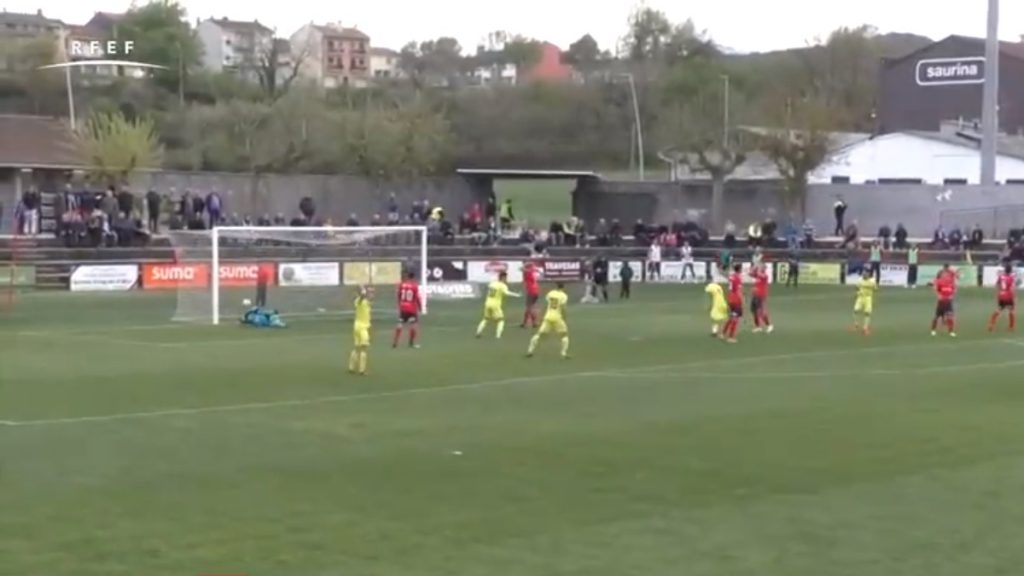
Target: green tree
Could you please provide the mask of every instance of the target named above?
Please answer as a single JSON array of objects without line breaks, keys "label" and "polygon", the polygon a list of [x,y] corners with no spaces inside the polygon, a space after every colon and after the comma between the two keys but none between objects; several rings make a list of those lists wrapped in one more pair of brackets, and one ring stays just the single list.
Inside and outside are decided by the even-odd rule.
[{"label": "green tree", "polygon": [[623,49],[628,59],[636,61],[652,61],[662,59],[666,46],[670,43],[673,32],[673,25],[664,12],[645,6],[640,6],[631,13],[628,20],[628,30],[623,42]]},{"label": "green tree", "polygon": [[75,143],[80,154],[88,164],[94,177],[110,184],[116,184],[126,181],[133,172],[142,169],[160,167],[163,152],[152,120],[138,118],[131,120],[118,112],[93,114],[75,130]]},{"label": "green tree", "polygon": [[462,47],[456,39],[449,37],[441,37],[436,39],[424,41],[419,43],[411,42],[400,50],[399,61],[399,66],[418,88],[437,85],[454,84],[466,67],[466,61],[462,54]]},{"label": "green tree", "polygon": [[800,219],[806,218],[806,202],[809,175],[829,159],[834,144],[828,128],[831,109],[819,99],[807,96],[799,98],[788,98],[785,102],[785,120],[782,128],[767,130],[760,134],[760,148],[775,164],[783,180],[783,202],[790,213],[798,212]]},{"label": "green tree", "polygon": [[0,41],[0,58],[6,59],[7,69],[11,71],[14,84],[28,99],[31,112],[35,114],[52,114],[62,111],[65,106],[65,77],[66,71],[53,69],[41,70],[40,67],[56,63],[58,59],[58,41],[55,36],[44,35],[26,40],[5,39]]},{"label": "green tree", "polygon": [[131,7],[117,28],[117,41],[133,41],[132,59],[166,67],[154,74],[157,83],[165,90],[178,93],[183,98],[189,74],[199,66],[202,53],[201,45],[186,19],[186,10],[175,0],[152,0],[146,5]]}]

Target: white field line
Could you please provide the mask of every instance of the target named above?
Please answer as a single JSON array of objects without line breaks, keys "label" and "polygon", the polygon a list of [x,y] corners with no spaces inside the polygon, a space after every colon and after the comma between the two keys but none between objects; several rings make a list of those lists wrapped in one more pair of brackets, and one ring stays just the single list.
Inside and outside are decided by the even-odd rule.
[{"label": "white field line", "polygon": [[105,422],[242,411],[247,411],[356,401],[499,387],[548,381],[592,377],[600,377],[642,374],[651,371],[663,371],[726,363],[730,364],[823,356],[847,356],[871,352],[918,348],[923,345],[908,345],[904,346],[885,346],[756,356],[736,359],[717,359],[684,363],[637,367],[630,371],[614,370],[577,372],[512,378],[442,386],[404,389],[385,392],[339,395],[302,399],[246,403],[194,408],[173,408],[151,411],[75,417],[18,421],[0,420],[0,426],[13,427],[30,427]]},{"label": "white field line", "polygon": [[1024,347],[1024,340],[1009,338],[1004,338],[1003,341],[1010,344],[1017,346],[1021,346]]},{"label": "white field line", "polygon": [[[961,364],[951,364],[932,367],[884,370],[875,369],[843,371],[765,372],[735,373],[723,373],[705,372],[701,373],[660,371],[652,372],[609,372],[601,374],[602,376],[650,379],[658,379],[673,376],[704,378],[713,378],[721,380],[756,380],[790,378],[822,378],[838,376],[865,376],[886,375],[890,376],[937,373],[946,373],[972,370],[995,369],[1020,366],[1024,366],[1024,360],[1013,361]],[[1012,343],[1019,345],[1024,345],[1016,342]]]}]

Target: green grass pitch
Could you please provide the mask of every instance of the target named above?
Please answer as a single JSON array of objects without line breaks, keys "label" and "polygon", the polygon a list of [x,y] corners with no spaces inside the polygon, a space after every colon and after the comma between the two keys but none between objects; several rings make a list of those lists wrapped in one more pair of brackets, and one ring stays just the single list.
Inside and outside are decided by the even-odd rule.
[{"label": "green grass pitch", "polygon": [[351,331],[347,320],[301,321],[281,332],[166,324],[172,303],[168,295],[27,294],[0,323],[0,574],[97,576],[230,574],[347,576],[732,575],[1018,575],[1024,563],[1024,340],[983,329],[994,300],[989,290],[964,290],[959,303],[960,338],[928,336],[933,301],[927,290],[883,289],[876,302],[876,333],[868,338],[847,333],[853,296],[851,287],[773,289],[774,335],[752,335],[745,326],[735,347],[709,339],[704,295],[699,287],[638,285],[632,302],[571,307],[573,359],[560,361],[555,340],[544,344],[535,359],[523,358],[529,334],[518,329],[519,302],[506,305],[511,323],[502,340],[472,338],[481,303],[436,304],[422,326],[422,350],[390,349],[391,317],[378,314],[369,378],[344,373]]}]

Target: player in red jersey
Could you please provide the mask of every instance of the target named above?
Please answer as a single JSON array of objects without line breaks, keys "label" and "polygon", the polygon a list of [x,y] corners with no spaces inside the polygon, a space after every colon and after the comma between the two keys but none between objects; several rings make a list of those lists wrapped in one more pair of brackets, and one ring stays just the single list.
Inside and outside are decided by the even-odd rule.
[{"label": "player in red jersey", "polygon": [[1008,325],[1010,331],[1014,331],[1016,322],[1015,307],[1015,292],[1017,283],[1017,279],[1012,264],[1006,264],[1002,273],[998,276],[996,285],[997,289],[997,308],[991,315],[988,327],[989,331],[994,331],[997,323],[1004,310],[1008,311]]},{"label": "player in red jersey", "polygon": [[416,341],[418,334],[418,320],[422,305],[418,283],[413,272],[408,272],[398,288],[397,294],[399,313],[399,320],[394,333],[393,345],[396,349],[402,337],[403,327],[409,325],[409,338],[408,342],[410,347],[418,347]]},{"label": "player in red jersey", "polygon": [[728,280],[728,291],[727,300],[729,307],[729,317],[722,332],[728,343],[736,343],[736,333],[743,314],[743,287],[742,268],[739,263],[733,266],[733,271]]},{"label": "player in red jersey", "polygon": [[940,321],[945,325],[951,338],[956,336],[955,328],[954,300],[956,293],[956,274],[947,263],[934,281],[934,287],[937,299],[936,309],[931,328],[931,333],[934,337]]},{"label": "player in red jersey", "polygon": [[763,330],[770,334],[774,329],[769,317],[767,310],[767,303],[770,279],[767,272],[766,265],[762,263],[751,270],[750,275],[754,280],[755,284],[751,301],[751,313],[753,317],[754,327],[753,332],[760,332]]},{"label": "player in red jersey", "polygon": [[533,328],[538,328],[539,324],[536,308],[540,295],[540,287],[539,283],[540,269],[534,262],[527,262],[523,269],[523,276],[526,296],[525,301],[525,309],[521,328],[525,328],[529,325]]}]

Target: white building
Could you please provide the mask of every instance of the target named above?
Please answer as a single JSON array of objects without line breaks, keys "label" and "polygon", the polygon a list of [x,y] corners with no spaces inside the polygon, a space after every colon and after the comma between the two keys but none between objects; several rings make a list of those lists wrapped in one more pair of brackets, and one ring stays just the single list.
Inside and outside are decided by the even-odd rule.
[{"label": "white building", "polygon": [[[980,137],[970,132],[946,130],[939,132],[907,131],[871,137],[838,149],[828,162],[815,171],[810,179],[811,183],[847,182],[855,184],[900,181],[928,184],[979,184],[981,160]],[[996,180],[1004,183],[1008,181],[1024,182],[1024,138],[1003,136],[1000,140],[996,166]]]},{"label": "white building", "polygon": [[518,70],[516,65],[512,64],[494,66],[482,66],[477,68],[472,71],[472,79],[475,84],[484,85],[515,85],[518,81]]},{"label": "white building", "polygon": [[[846,183],[853,184],[916,183],[938,185],[979,184],[981,159],[980,144],[981,138],[973,129],[951,122],[938,132],[910,131],[874,136],[867,134],[837,133],[832,136],[833,152],[828,160],[809,176],[810,184]],[[999,152],[996,162],[996,178],[999,183],[1024,183],[1024,137],[1002,135],[998,144]],[[781,176],[772,161],[762,152],[756,150],[747,154],[747,161],[730,175],[730,179],[777,179]],[[673,180],[704,179],[709,175],[692,171],[682,162],[674,159],[667,153],[661,157],[669,165]],[[745,127],[744,131],[761,135],[772,129]]]},{"label": "white building", "polygon": [[380,79],[399,78],[404,75],[400,65],[400,56],[398,52],[387,48],[370,47],[370,65],[371,73],[374,79]]},{"label": "white building", "polygon": [[203,68],[216,72],[233,71],[250,80],[258,80],[258,71],[271,51],[274,31],[256,21],[250,22],[230,20],[226,18],[212,19],[201,21],[197,26],[197,33],[203,47]]}]

